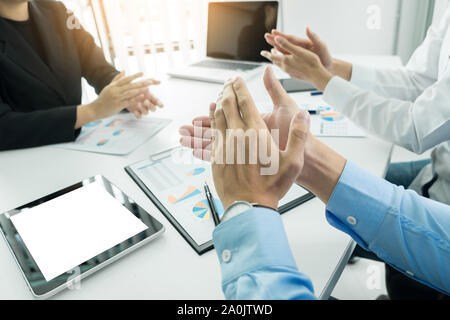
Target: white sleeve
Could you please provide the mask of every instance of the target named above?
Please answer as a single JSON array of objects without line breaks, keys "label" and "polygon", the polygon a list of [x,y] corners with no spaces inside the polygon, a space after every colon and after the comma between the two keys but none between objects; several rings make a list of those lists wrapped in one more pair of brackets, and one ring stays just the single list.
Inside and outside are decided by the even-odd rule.
[{"label": "white sleeve", "polygon": [[389,99],[362,89],[338,77],[334,77],[327,86],[324,93],[324,100],[356,123],[370,132],[396,144],[417,153],[422,153],[450,139],[450,67],[443,78],[427,89],[419,96],[415,102],[403,101],[396,99]]},{"label": "white sleeve", "polygon": [[381,96],[388,98],[394,98],[409,101],[413,101],[427,88],[436,82],[437,78],[431,78],[426,75],[413,72],[407,69],[407,67],[392,69],[376,69],[359,65],[354,65],[351,82],[352,83],[359,87],[373,92]]},{"label": "white sleeve", "polygon": [[444,37],[450,26],[450,5],[445,15],[440,24],[432,26],[429,30],[426,38],[420,47],[414,53],[406,67],[394,69],[375,69],[354,64],[353,69],[351,82],[356,85],[362,88],[373,92],[385,97],[394,98],[410,101],[415,101],[423,91],[437,81],[439,70],[440,55]]}]

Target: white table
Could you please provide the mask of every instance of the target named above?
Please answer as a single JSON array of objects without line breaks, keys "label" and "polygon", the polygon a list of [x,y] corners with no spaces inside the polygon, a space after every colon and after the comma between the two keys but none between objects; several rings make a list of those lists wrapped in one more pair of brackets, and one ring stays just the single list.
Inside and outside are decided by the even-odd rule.
[{"label": "white table", "polygon": [[[82,281],[81,290],[67,291],[57,295],[56,299],[222,299],[220,267],[214,251],[199,257],[195,252],[124,171],[125,166],[140,160],[152,153],[178,145],[178,127],[191,121],[194,116],[207,114],[209,103],[215,99],[222,86],[191,81],[168,79],[162,87],[157,90],[159,95],[165,102],[166,108],[155,116],[174,118],[174,123],[128,157],[110,156],[64,150],[49,146],[40,148],[0,153],[0,212],[4,212],[56,191],[91,176],[102,174],[118,186],[166,226],[166,232],[160,239],[142,248],[98,273]],[[325,207],[319,200],[315,199],[283,215],[291,247],[300,270],[312,278],[316,294],[323,298],[328,298],[341,274],[354,247],[353,241],[346,235],[329,226],[325,218]],[[392,145],[373,138],[363,139],[329,138],[322,140],[349,159],[378,176],[383,176],[390,158]],[[0,240],[0,299],[33,299],[5,242]],[[355,57],[351,60],[381,66],[396,66],[401,63],[398,57]],[[257,101],[266,98],[260,77],[249,82],[249,86]]]}]

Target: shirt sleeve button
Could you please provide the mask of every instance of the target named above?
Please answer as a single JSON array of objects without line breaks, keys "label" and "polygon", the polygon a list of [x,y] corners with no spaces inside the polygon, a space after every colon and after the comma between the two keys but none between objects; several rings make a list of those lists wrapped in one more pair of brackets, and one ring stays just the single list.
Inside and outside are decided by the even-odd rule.
[{"label": "shirt sleeve button", "polygon": [[231,261],[232,255],[230,250],[224,250],[222,253],[222,261],[225,263],[229,263]]},{"label": "shirt sleeve button", "polygon": [[351,216],[347,218],[347,222],[351,225],[353,225],[353,226],[357,224],[358,220],[357,222],[357,219],[354,217]]},{"label": "shirt sleeve button", "polygon": [[411,277],[415,277],[414,273],[410,271],[406,271],[406,274]]}]

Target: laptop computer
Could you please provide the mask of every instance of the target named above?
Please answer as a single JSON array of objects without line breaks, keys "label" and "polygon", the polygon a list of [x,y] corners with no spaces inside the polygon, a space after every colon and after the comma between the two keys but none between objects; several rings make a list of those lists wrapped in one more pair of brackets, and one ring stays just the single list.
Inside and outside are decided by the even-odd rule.
[{"label": "laptop computer", "polygon": [[265,41],[264,34],[277,27],[278,15],[278,1],[253,1],[249,2],[209,2],[208,15],[207,48],[206,59],[190,65],[171,70],[168,74],[173,77],[216,83],[225,83],[228,79],[238,76],[248,79],[263,71],[263,63],[268,61],[259,54],[263,50],[269,50],[272,48]]}]

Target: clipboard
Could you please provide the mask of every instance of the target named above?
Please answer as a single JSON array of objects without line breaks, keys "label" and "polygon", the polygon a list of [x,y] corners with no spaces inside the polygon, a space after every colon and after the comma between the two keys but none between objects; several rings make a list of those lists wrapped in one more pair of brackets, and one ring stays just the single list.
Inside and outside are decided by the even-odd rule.
[{"label": "clipboard", "polygon": [[[146,159],[125,167],[125,170],[128,174],[196,252],[201,255],[213,249],[212,233],[215,227],[209,208],[201,199],[205,197],[200,186],[206,181],[211,188],[219,211],[223,210],[222,204],[218,199],[212,178],[211,164],[194,158],[191,150],[181,147],[177,147],[153,155]],[[311,192],[299,186],[295,185],[281,203],[279,214],[285,213],[316,197]]]}]

